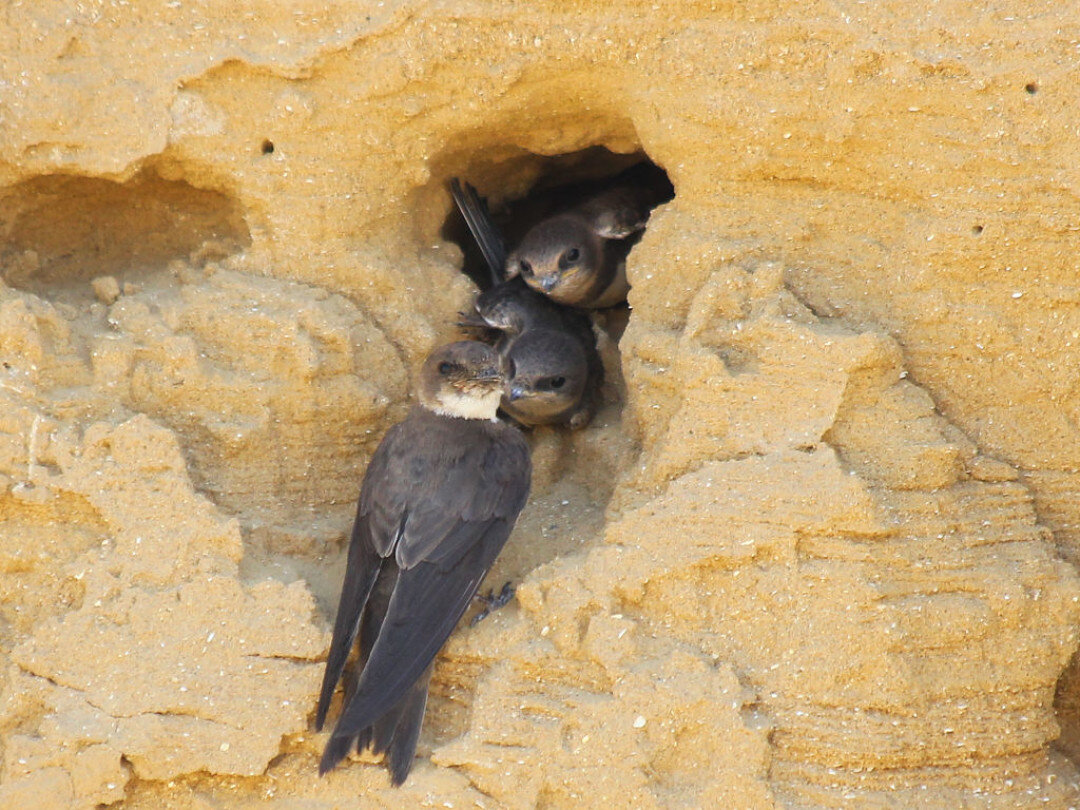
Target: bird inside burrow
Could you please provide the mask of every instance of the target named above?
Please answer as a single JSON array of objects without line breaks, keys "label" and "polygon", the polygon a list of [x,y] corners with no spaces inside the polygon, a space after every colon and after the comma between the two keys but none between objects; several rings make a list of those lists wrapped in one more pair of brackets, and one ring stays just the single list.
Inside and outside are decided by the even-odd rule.
[{"label": "bird inside burrow", "polygon": [[673,198],[673,189],[664,172],[652,162],[641,161],[608,177],[560,184],[540,184],[536,192],[506,208],[499,222],[473,187],[457,178],[450,180],[451,192],[483,263],[483,267],[469,266],[471,252],[466,244],[466,271],[481,288],[470,311],[462,314],[461,327],[470,336],[493,343],[507,361],[511,382],[502,404],[502,414],[525,426],[560,425],[576,430],[587,426],[601,405],[604,368],[597,346],[593,317],[618,334],[626,324],[628,284],[625,267],[630,250],[639,241],[654,207]]}]

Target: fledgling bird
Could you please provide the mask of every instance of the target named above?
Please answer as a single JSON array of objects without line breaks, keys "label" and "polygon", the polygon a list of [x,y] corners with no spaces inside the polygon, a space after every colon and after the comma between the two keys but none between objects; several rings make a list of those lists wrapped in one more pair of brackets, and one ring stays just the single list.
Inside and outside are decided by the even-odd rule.
[{"label": "fledgling bird", "polygon": [[574,429],[585,427],[599,408],[604,372],[590,318],[583,312],[561,305],[530,288],[522,278],[501,281],[506,254],[501,235],[473,187],[455,180],[450,184],[454,197],[489,266],[495,284],[475,297],[473,313],[463,314],[459,325],[468,332],[492,342],[505,359],[509,378],[508,387],[502,401],[502,412],[523,425],[564,424]]},{"label": "fledgling bird", "polygon": [[[520,424],[528,426],[563,424],[573,429],[585,428],[595,414],[599,403],[599,385],[603,376],[595,373],[579,339],[564,331],[553,329],[535,329],[526,331],[513,340],[506,355],[511,381],[501,403],[502,410]],[[596,365],[602,370],[602,365],[596,354]],[[558,358],[558,363],[552,363],[552,358]]]},{"label": "fledgling bird", "polygon": [[566,211],[544,219],[527,231],[519,244],[506,258],[505,275],[508,279],[520,275],[529,286],[562,304],[585,309],[607,308],[624,302],[629,288],[625,268],[626,258],[635,241],[633,237],[645,228],[651,209],[660,199],[652,188],[642,185],[618,185],[590,197]]},{"label": "fledgling bird", "polygon": [[344,707],[320,761],[320,775],[329,771],[354,747],[385,754],[393,785],[402,785],[411,768],[422,723],[433,660],[466,609],[508,537],[527,498],[531,479],[530,449],[518,430],[495,417],[506,384],[502,359],[494,348],[476,341],[461,341],[438,348],[425,361],[418,380],[418,401],[405,420],[390,429],[374,453],[363,480],[348,555],[347,566],[317,708],[316,727],[321,729],[353,644],[359,635],[359,678],[347,679]]},{"label": "fledgling bird", "polygon": [[587,426],[601,404],[604,367],[596,346],[596,338],[589,317],[583,312],[559,305],[528,287],[518,278],[498,285],[478,295],[474,303],[474,314],[463,315],[459,325],[467,331],[487,336],[505,359],[509,384],[500,405],[503,412],[524,426],[563,424],[575,430]]}]

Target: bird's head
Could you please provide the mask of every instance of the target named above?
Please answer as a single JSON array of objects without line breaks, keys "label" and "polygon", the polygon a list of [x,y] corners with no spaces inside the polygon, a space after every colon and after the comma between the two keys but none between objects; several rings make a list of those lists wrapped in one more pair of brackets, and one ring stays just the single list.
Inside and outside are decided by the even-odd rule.
[{"label": "bird's head", "polygon": [[526,332],[513,343],[507,360],[508,384],[502,403],[504,410],[520,422],[527,425],[551,424],[565,421],[581,401],[587,382],[589,371],[585,353],[577,339],[559,330],[539,329]]},{"label": "bird's head", "polygon": [[479,317],[491,328],[510,334],[519,334],[531,321],[529,309],[533,305],[529,297],[539,297],[518,280],[499,284],[478,295],[475,301],[475,309]]},{"label": "bird's head", "polygon": [[601,238],[589,228],[583,218],[570,214],[565,214],[542,221],[528,231],[517,248],[507,257],[506,274],[508,278],[519,274],[529,286],[561,303],[574,305],[589,295],[602,259],[603,244]]},{"label": "bird's head", "polygon": [[475,341],[459,341],[439,347],[429,355],[419,373],[418,398],[421,405],[439,414],[459,418],[496,420],[496,414],[506,381],[501,357],[491,346]]}]

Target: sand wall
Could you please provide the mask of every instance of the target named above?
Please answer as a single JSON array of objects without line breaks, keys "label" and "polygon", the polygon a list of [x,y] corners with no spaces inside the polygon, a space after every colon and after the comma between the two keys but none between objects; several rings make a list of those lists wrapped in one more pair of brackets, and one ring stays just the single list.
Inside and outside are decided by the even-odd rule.
[{"label": "sand wall", "polygon": [[[1074,807],[1080,799],[1080,667],[1073,661],[1080,618],[1080,199],[1079,20],[1046,4],[690,2],[452,3],[174,2],[169,4],[7,3],[0,35],[0,806],[49,808],[306,806],[545,808]],[[418,762],[407,785],[394,792],[382,768],[354,762],[319,780],[315,766],[325,738],[310,727],[355,498],[374,443],[409,405],[410,373],[472,294],[459,247],[442,234],[451,210],[447,178],[465,175],[497,204],[566,169],[555,157],[593,148],[649,156],[676,186],[629,260],[632,314],[622,340],[605,342],[609,404],[585,432],[534,432],[534,495],[488,584],[519,581],[518,600],[480,625],[460,630],[439,660]]]}]

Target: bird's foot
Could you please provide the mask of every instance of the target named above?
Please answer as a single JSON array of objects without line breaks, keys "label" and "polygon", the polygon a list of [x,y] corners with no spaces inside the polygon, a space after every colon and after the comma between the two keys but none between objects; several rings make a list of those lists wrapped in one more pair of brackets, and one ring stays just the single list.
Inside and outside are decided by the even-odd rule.
[{"label": "bird's foot", "polygon": [[470,620],[470,626],[474,626],[493,612],[505,606],[515,595],[515,588],[510,581],[506,581],[497,595],[492,588],[486,595],[477,593],[473,598],[484,604],[484,608]]}]

